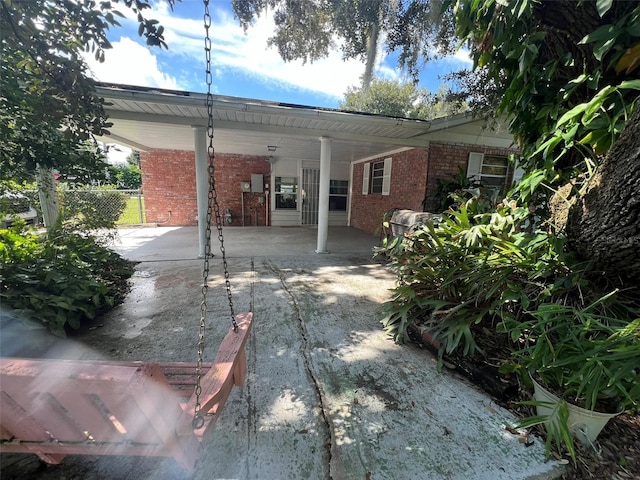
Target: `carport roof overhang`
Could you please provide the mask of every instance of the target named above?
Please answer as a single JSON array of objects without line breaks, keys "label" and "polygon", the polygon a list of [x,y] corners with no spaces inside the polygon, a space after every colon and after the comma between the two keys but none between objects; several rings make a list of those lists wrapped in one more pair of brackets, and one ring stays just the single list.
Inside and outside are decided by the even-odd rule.
[{"label": "carport roof overhang", "polygon": [[[403,148],[427,147],[433,139],[466,143],[478,143],[478,126],[472,126],[479,121],[463,115],[428,121],[347,112],[336,110],[234,97],[213,95],[214,147],[218,153],[253,155],[316,161],[320,158],[320,137],[332,137],[332,161],[349,162],[378,157]],[[100,139],[107,143],[118,143],[140,150],[161,149],[194,150],[193,127],[207,127],[206,94],[111,84],[100,84],[97,88],[98,94],[105,99],[107,112],[113,125],[109,130],[111,134]],[[513,137],[495,134],[483,138],[483,145],[507,147]],[[275,152],[269,150],[268,145],[277,147]]]}]

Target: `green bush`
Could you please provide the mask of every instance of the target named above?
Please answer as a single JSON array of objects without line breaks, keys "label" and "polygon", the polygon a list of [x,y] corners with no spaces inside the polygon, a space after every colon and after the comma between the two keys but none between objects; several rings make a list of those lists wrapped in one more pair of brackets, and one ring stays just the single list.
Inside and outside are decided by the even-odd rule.
[{"label": "green bush", "polygon": [[479,184],[468,178],[467,179],[466,171],[460,167],[458,167],[458,173],[449,175],[449,178],[436,178],[436,188],[433,194],[433,198],[437,204],[437,211],[442,212],[455,205],[455,199],[453,195],[466,189],[479,187]]},{"label": "green bush", "polygon": [[[391,300],[383,305],[382,325],[399,343],[408,340],[410,327],[417,325],[441,344],[438,351],[440,363],[444,354],[459,351],[464,355],[483,354],[474,337],[479,332],[503,336],[499,343],[509,348],[501,368],[502,373],[517,373],[525,384],[531,385],[530,372],[562,399],[589,409],[606,404],[627,409],[637,408],[640,403],[640,311],[637,292],[620,290],[614,285],[603,283],[603,276],[588,262],[580,262],[566,250],[564,239],[542,231],[526,232],[528,211],[506,200],[493,211],[486,211],[480,198],[475,197],[460,204],[459,209],[446,212],[440,225],[427,224],[401,237],[394,238],[377,252],[386,255],[398,277]],[[548,429],[547,452],[553,442],[566,447],[575,462],[575,450],[566,421],[561,427]],[[535,416],[523,420],[519,426],[529,426],[545,422],[546,418]]]},{"label": "green bush", "polygon": [[[397,283],[391,299],[383,305],[383,327],[400,343],[409,339],[408,328],[417,323],[441,343],[440,356],[458,349],[467,356],[479,349],[473,337],[474,329],[484,327],[496,333],[509,335],[515,351],[520,347],[525,328],[546,304],[559,304],[580,309],[607,295],[614,287],[597,283],[598,272],[592,272],[589,262],[580,262],[566,252],[564,239],[541,231],[528,232],[523,230],[529,211],[507,200],[494,211],[485,211],[479,198],[473,197],[455,210],[449,210],[439,225],[427,224],[403,237],[395,238],[377,252],[387,256],[397,275]],[[620,293],[608,297],[596,313],[604,315],[616,313],[628,318],[628,310]]]},{"label": "green bush", "polygon": [[142,177],[140,168],[136,165],[129,164],[121,165],[110,165],[108,168],[110,182],[115,183],[118,189],[126,189],[133,190],[140,189],[142,185]]},{"label": "green bush", "polygon": [[390,258],[390,267],[396,271],[398,281],[391,300],[384,305],[383,327],[398,341],[407,341],[409,325],[419,323],[441,342],[441,354],[448,353],[461,347],[465,354],[471,354],[478,348],[473,338],[472,327],[483,322],[493,327],[501,318],[518,319],[529,305],[530,299],[544,294],[547,277],[562,277],[564,269],[555,252],[559,245],[542,232],[526,233],[519,228],[529,212],[513,203],[501,205],[495,212],[484,212],[480,199],[475,197],[461,205],[458,211],[450,210],[444,214],[442,222],[438,226],[428,223],[405,236],[397,238],[378,251]]},{"label": "green bush", "polygon": [[133,264],[107,248],[95,237],[58,227],[42,237],[25,229],[24,224],[17,224],[8,229],[0,230],[0,282],[0,301],[5,305],[40,321],[54,334],[64,336],[67,328],[79,329],[82,321],[95,318],[97,314],[108,309],[121,302],[128,291],[128,278],[133,274]]}]

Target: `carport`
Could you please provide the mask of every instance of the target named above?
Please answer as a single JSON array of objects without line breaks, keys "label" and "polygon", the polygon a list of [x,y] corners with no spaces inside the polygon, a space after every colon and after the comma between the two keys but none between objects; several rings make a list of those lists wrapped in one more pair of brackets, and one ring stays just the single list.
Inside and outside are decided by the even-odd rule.
[{"label": "carport", "polygon": [[[478,140],[478,121],[464,114],[428,121],[355,113],[322,108],[216,95],[213,99],[214,126],[215,130],[214,146],[217,153],[263,156],[271,161],[286,162],[319,161],[319,191],[316,252],[327,253],[329,186],[332,165],[345,164],[352,170],[354,162],[359,162],[414,148],[427,148],[432,140],[475,144]],[[101,139],[108,143],[117,143],[142,151],[153,149],[174,149],[194,151],[200,247],[200,255],[204,254],[208,176],[207,169],[207,113],[206,94],[110,84],[101,84],[98,88],[99,95],[105,98],[107,112],[113,125],[110,129],[110,135]],[[508,137],[488,135],[481,140],[488,146],[503,146],[510,141]]]}]

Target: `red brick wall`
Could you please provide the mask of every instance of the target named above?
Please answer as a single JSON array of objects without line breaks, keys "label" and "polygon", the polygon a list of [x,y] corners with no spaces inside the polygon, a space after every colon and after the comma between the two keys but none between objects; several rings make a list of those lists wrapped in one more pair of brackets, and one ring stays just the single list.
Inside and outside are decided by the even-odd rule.
[{"label": "red brick wall", "polygon": [[[422,211],[422,203],[426,195],[426,211],[435,211],[435,202],[432,198],[439,178],[447,178],[461,167],[466,171],[469,152],[473,151],[487,154],[510,155],[514,150],[484,147],[475,145],[432,143],[429,149],[414,149],[394,154],[392,166],[390,192],[388,196],[376,194],[362,195],[362,185],[363,163],[354,164],[351,210],[351,225],[362,230],[373,233],[379,228],[384,213],[396,208]],[[196,225],[197,211],[194,152],[177,150],[152,150],[141,154],[142,184],[144,193],[147,222],[168,225]],[[251,180],[251,174],[264,174],[264,184],[270,184],[269,174],[270,166],[267,157],[224,154],[216,154],[216,182],[221,213],[228,207],[233,211],[233,225],[242,225],[242,196],[239,183]],[[255,225],[257,216],[257,225],[265,225],[265,206],[269,201],[264,194],[244,193],[245,225]],[[369,162],[382,161],[387,155]]]},{"label": "red brick wall", "polygon": [[[170,150],[157,150],[141,152],[142,187],[144,194],[146,217],[146,222],[167,225],[197,225],[197,212],[195,168],[194,151]],[[269,184],[270,165],[266,157],[259,157],[224,154],[216,154],[216,186],[221,213],[227,208],[231,208],[234,220],[232,225],[241,225],[242,200],[240,186],[241,181],[251,181],[251,174],[265,174],[264,183]],[[245,225],[255,225],[255,212],[258,212],[258,225],[265,225],[265,203],[259,204],[259,198],[265,194],[244,193],[245,211]]]},{"label": "red brick wall", "polygon": [[[270,186],[270,164],[266,156],[251,156],[227,154],[216,154],[216,186],[220,207],[222,212],[227,208],[231,209],[233,217],[232,225],[237,226],[242,225],[242,206],[243,198],[240,186],[241,182],[251,182],[251,174],[263,174],[263,190],[265,184]],[[265,198],[265,193],[250,193],[244,193],[244,200],[245,226],[264,226],[266,218],[265,207],[269,200]],[[258,203],[261,196],[264,203]]]},{"label": "red brick wall", "polygon": [[485,147],[477,145],[461,144],[430,143],[429,152],[429,170],[426,185],[426,194],[425,211],[429,211],[438,213],[436,207],[437,203],[433,197],[437,186],[437,179],[450,179],[450,175],[457,173],[460,166],[466,173],[468,163],[469,153],[474,152],[492,155],[498,155],[505,156],[518,152],[512,149]]},{"label": "red brick wall", "polygon": [[512,149],[494,148],[475,145],[459,144],[431,143],[429,149],[414,149],[392,155],[391,187],[389,196],[377,194],[362,195],[362,178],[365,164],[384,160],[388,155],[366,162],[354,164],[351,212],[351,226],[372,233],[380,227],[384,214],[395,208],[423,211],[423,200],[425,200],[425,211],[436,212],[436,202],[433,198],[437,185],[437,179],[449,179],[451,175],[457,173],[460,166],[466,173],[469,153],[474,152],[498,155],[508,155],[519,151]]},{"label": "red brick wall", "polygon": [[141,152],[142,187],[144,195],[146,222],[167,225],[196,225],[197,210],[196,199],[195,164],[194,151],[170,150],[151,150],[147,152]]},{"label": "red brick wall", "polygon": [[353,170],[353,181],[351,211],[351,226],[368,232],[373,233],[380,227],[384,214],[394,208],[415,210],[422,211],[422,202],[424,198],[429,152],[425,149],[413,149],[391,155],[393,159],[392,163],[390,191],[389,195],[374,194],[362,195],[362,187],[364,164],[377,162],[389,157],[388,155],[366,162],[355,164]]}]

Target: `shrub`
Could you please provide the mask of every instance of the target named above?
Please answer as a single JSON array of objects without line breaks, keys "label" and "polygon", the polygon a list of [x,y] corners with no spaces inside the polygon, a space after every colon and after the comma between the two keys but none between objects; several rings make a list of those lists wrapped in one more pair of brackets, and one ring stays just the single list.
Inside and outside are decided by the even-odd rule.
[{"label": "shrub", "polygon": [[[458,349],[464,355],[482,353],[473,335],[479,332],[501,335],[510,349],[501,368],[502,373],[517,373],[525,384],[531,384],[529,373],[534,372],[542,382],[561,398],[590,409],[605,403],[636,409],[640,400],[640,307],[637,292],[619,289],[605,282],[600,272],[594,270],[590,262],[580,261],[565,249],[565,239],[540,231],[526,232],[528,212],[512,202],[504,202],[493,212],[484,211],[477,197],[460,204],[460,209],[447,211],[439,225],[428,224],[390,242],[378,251],[388,257],[398,277],[392,299],[384,304],[382,325],[399,342],[407,341],[411,325],[420,324],[433,339],[440,342],[439,358]],[[549,430],[547,441],[548,453],[552,441],[566,446],[575,462],[575,449],[564,417],[564,428]],[[536,416],[524,419],[520,426],[542,423],[546,418]]]},{"label": "shrub", "polygon": [[140,189],[142,185],[142,177],[140,168],[136,165],[129,164],[111,165],[108,168],[110,183],[115,183],[118,189],[124,189],[133,190]]},{"label": "shrub", "polygon": [[450,174],[448,178],[440,178],[436,179],[436,188],[433,194],[433,198],[437,204],[437,211],[442,212],[455,205],[455,200],[452,195],[470,188],[478,187],[478,184],[469,178],[467,178],[466,171],[459,166],[457,174]]},{"label": "shrub", "polygon": [[[599,284],[589,262],[581,262],[565,250],[565,240],[542,231],[526,232],[522,227],[527,223],[528,211],[512,202],[505,201],[493,212],[484,212],[478,198],[474,197],[461,205],[458,210],[451,210],[443,215],[443,222],[437,225],[427,224],[403,237],[396,238],[378,251],[390,258],[390,267],[396,271],[397,281],[391,300],[383,305],[383,327],[399,342],[408,340],[408,327],[420,323],[430,335],[440,341],[440,356],[460,348],[465,355],[473,354],[478,348],[473,336],[474,329],[481,324],[492,332],[508,334],[516,350],[527,325],[544,305],[557,303],[579,309],[606,295],[613,286]],[[622,309],[622,295],[613,295],[601,308]]]},{"label": "shrub", "polygon": [[479,208],[481,200],[475,197],[465,203],[456,211],[451,210],[443,215],[443,220],[438,226],[428,223],[406,236],[395,239],[378,252],[389,256],[391,268],[397,272],[398,281],[391,300],[384,305],[383,327],[398,341],[408,340],[408,327],[413,323],[422,323],[429,333],[441,342],[441,355],[462,347],[465,354],[472,354],[477,348],[471,329],[482,321],[493,324],[502,317],[517,319],[529,305],[529,299],[542,294],[545,285],[544,277],[561,274],[562,264],[556,261],[553,249],[558,247],[542,232],[531,233],[521,232],[519,227],[529,212],[513,203],[503,204],[494,212],[484,212]]},{"label": "shrub", "polygon": [[[559,397],[586,409],[613,412],[637,407],[640,402],[640,324],[639,311],[621,298],[616,298],[620,292],[615,291],[607,296],[583,308],[546,303],[537,306],[527,320],[514,326],[510,333],[516,338],[523,340],[522,347],[515,352],[515,360],[524,370],[534,372],[541,383]],[[611,311],[607,304],[618,311]]]},{"label": "shrub", "polygon": [[51,231],[42,238],[26,230],[24,224],[17,224],[8,229],[0,230],[0,251],[1,273],[0,301],[4,304],[42,322],[54,334],[64,336],[67,328],[79,329],[82,321],[95,318],[97,314],[121,302],[128,291],[127,279],[133,274],[133,264],[107,248],[95,237],[60,227]]}]

